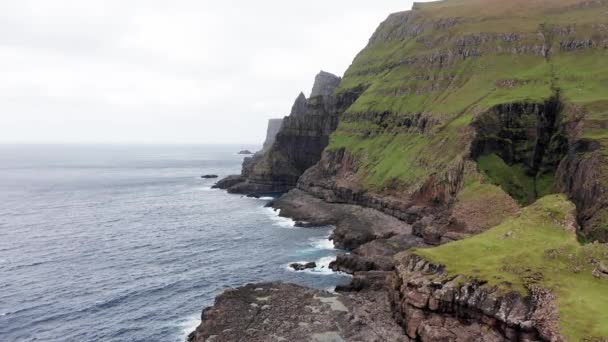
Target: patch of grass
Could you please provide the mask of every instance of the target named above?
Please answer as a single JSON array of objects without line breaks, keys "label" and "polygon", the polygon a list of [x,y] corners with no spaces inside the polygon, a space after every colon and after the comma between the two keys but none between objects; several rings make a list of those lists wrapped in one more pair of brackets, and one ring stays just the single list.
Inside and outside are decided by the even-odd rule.
[{"label": "patch of grass", "polygon": [[536,196],[540,198],[545,196],[556,192],[556,188],[555,175],[554,173],[549,173],[545,174],[537,174],[535,182]]},{"label": "patch of grass", "polygon": [[410,161],[420,155],[421,149],[428,144],[425,137],[421,135],[388,135],[384,134],[371,137],[360,137],[349,134],[344,135],[337,133],[331,136],[329,149],[345,148],[351,153],[358,155],[361,162],[359,175],[365,185],[369,187],[379,189],[386,183],[397,181],[416,183],[428,172]]},{"label": "patch of grass", "polygon": [[[366,79],[356,75],[352,80],[347,75],[341,87],[345,88],[349,85],[366,84],[371,85],[347,111],[351,112],[382,112],[405,113],[430,112],[455,117],[474,105],[482,110],[501,103],[507,103],[525,99],[541,102],[552,95],[550,84],[550,68],[543,57],[522,55],[516,58],[506,55],[490,55],[456,62],[452,65],[443,69],[421,69],[415,65],[402,65],[383,72],[369,74]],[[520,81],[517,87],[505,88],[497,87],[496,82],[505,79]],[[403,51],[399,51],[406,56],[413,57]],[[384,59],[381,63],[388,63]]]},{"label": "patch of grass", "polygon": [[556,294],[560,317],[560,324],[563,335],[572,341],[595,337],[608,338],[608,280],[595,278],[592,274],[594,267],[592,260],[608,263],[608,246],[596,244],[582,245],[577,241],[575,233],[565,228],[571,219],[570,214],[575,208],[563,195],[548,195],[522,210],[520,214],[506,220],[499,225],[485,232],[467,239],[428,249],[416,249],[415,253],[435,263],[445,265],[450,275],[463,275],[470,278],[487,281],[489,286],[495,286],[506,291],[517,291],[524,295],[528,295],[528,286],[533,284],[549,289]]},{"label": "patch of grass", "polygon": [[369,189],[377,190],[398,189],[408,192],[408,188],[413,190],[427,180],[429,176],[435,174],[439,175],[449,170],[461,160],[467,154],[466,145],[467,136],[461,134],[467,130],[466,124],[471,120],[469,116],[464,116],[458,119],[453,120],[438,128],[433,135],[423,134],[412,128],[392,126],[383,131],[376,125],[369,122],[355,122],[343,121],[332,135],[327,150],[334,150],[342,148],[358,157],[359,165],[358,177],[361,185]]},{"label": "patch of grass", "polygon": [[501,187],[502,189],[523,205],[529,204],[538,198],[555,192],[555,175],[552,173],[545,173],[530,177],[528,168],[522,164],[508,165],[496,154],[482,155],[478,160],[479,169],[489,182]]},{"label": "patch of grass", "polygon": [[521,204],[528,204],[534,200],[536,196],[534,179],[526,174],[527,168],[522,164],[508,165],[498,156],[494,154],[481,156],[478,160],[479,169],[491,183],[500,186],[503,190],[509,194]]},{"label": "patch of grass", "polygon": [[481,174],[476,177],[465,176],[465,184],[462,190],[458,193],[452,213],[453,218],[459,221],[466,222],[467,226],[467,233],[478,233],[499,224],[506,218],[512,215],[518,211],[519,207],[511,197],[503,190],[498,186],[483,182]]}]

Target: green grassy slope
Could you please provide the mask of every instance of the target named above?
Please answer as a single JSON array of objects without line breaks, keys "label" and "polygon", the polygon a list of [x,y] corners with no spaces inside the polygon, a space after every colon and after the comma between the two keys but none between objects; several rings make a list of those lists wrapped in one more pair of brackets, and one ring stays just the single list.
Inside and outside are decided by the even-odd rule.
[{"label": "green grassy slope", "polygon": [[[608,144],[608,52],[608,3],[586,6],[575,0],[500,1],[496,0],[448,0],[443,2],[416,4],[412,11],[394,14],[380,26],[368,45],[354,60],[337,92],[348,92],[362,85],[366,90],[346,112],[331,140],[330,149],[344,148],[359,156],[361,166],[357,175],[361,184],[371,190],[381,191],[387,187],[400,186],[404,191],[416,189],[432,175],[442,173],[468,156],[468,148],[474,135],[471,125],[480,114],[499,104],[522,102],[543,103],[560,89],[562,101],[572,104],[586,114],[581,136]],[[564,120],[570,120],[570,113],[564,113]]]},{"label": "green grassy slope", "polygon": [[580,245],[573,231],[566,227],[572,223],[574,206],[561,195],[550,195],[540,199],[532,205],[523,209],[520,214],[485,232],[465,240],[450,243],[436,248],[415,250],[415,253],[435,263],[445,265],[449,274],[462,275],[474,279],[487,281],[489,286],[496,286],[505,290],[514,290],[526,295],[531,284],[549,289],[557,295],[561,327],[563,335],[572,341],[578,341],[584,338],[608,337],[608,279],[595,277],[591,274],[599,262],[608,265],[608,246],[599,244]]}]

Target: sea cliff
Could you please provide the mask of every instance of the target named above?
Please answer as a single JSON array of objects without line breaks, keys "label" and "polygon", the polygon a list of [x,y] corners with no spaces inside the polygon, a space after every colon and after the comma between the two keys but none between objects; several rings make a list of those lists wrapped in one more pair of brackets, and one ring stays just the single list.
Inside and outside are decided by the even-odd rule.
[{"label": "sea cliff", "polygon": [[[379,340],[414,341],[519,341],[606,340],[608,336],[608,245],[606,133],[608,126],[608,2],[572,0],[547,1],[451,0],[413,5],[413,10],[390,15],[376,30],[365,49],[358,54],[342,79],[319,74],[310,99],[300,94],[271,147],[256,163],[245,162],[239,184],[224,187],[230,191],[249,194],[265,192],[285,192],[272,206],[306,226],[334,224],[333,243],[347,251],[332,264],[333,269],[354,274],[352,285],[338,289],[342,296],[385,307],[388,300],[391,319],[368,320],[352,314],[348,320],[372,329],[397,324],[401,329],[400,336],[378,334]],[[203,341],[216,334],[205,328],[206,314],[191,341]],[[367,340],[360,336],[333,329],[335,340]],[[300,317],[295,311],[286,321],[296,324]],[[310,335],[289,335],[295,340],[311,340]],[[246,294],[249,288],[234,290]]]},{"label": "sea cliff", "polygon": [[250,159],[245,160],[241,176],[231,176],[217,183],[218,188],[225,189],[232,193],[255,195],[286,192],[295,186],[301,174],[319,160],[322,152],[329,142],[329,136],[335,130],[338,123],[338,114],[345,108],[352,103],[353,97],[348,95],[334,96],[333,94],[342,79],[332,74],[322,71],[316,77],[309,99],[302,92],[298,95],[292,107],[290,114],[283,119],[272,143],[266,144],[263,150]]}]

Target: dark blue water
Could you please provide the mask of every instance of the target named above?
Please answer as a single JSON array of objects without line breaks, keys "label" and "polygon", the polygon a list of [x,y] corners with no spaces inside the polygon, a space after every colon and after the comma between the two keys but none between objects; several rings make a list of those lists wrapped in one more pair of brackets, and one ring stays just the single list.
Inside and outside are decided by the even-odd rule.
[{"label": "dark blue water", "polygon": [[197,323],[202,308],[225,288],[266,280],[282,280],[322,288],[329,288],[346,279],[321,267],[303,274],[286,269],[288,262],[316,260],[326,266],[336,253],[328,242],[329,228],[319,229],[294,228],[290,220],[279,218],[269,209],[263,207],[267,200],[247,198],[209,189],[215,180],[201,180],[200,174],[214,173],[221,176],[239,172],[242,157],[233,153],[242,148],[255,149],[255,146],[0,146],[0,341],[181,341]]}]

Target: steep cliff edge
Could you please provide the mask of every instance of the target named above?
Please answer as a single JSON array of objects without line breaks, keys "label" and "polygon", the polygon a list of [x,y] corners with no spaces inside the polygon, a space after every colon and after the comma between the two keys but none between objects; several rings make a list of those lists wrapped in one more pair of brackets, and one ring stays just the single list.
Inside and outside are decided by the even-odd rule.
[{"label": "steep cliff edge", "polygon": [[339,114],[354,101],[350,91],[334,97],[333,92],[340,82],[340,78],[327,72],[321,71],[315,78],[311,96],[308,100],[303,93],[299,94],[292,107],[290,114],[283,119],[273,143],[266,146],[262,152],[253,158],[244,161],[241,177],[232,176],[225,180],[218,182],[218,187],[226,189],[230,192],[252,195],[267,193],[279,193],[287,191],[295,186],[300,175],[319,160],[322,152],[329,143],[329,136],[337,127]]},{"label": "steep cliff edge", "polygon": [[[546,193],[565,191],[578,206],[583,238],[606,241],[607,217],[606,124],[608,117],[608,43],[607,1],[547,1],[450,0],[416,5],[412,11],[393,14],[377,29],[366,48],[356,57],[336,92],[337,96],[358,89],[365,90],[340,118],[340,123],[319,163],[300,178],[299,187],[329,201],[356,203],[401,216],[412,206],[422,206],[433,213],[429,231],[474,233],[489,228],[517,210],[517,205],[527,205]],[[481,203],[492,203],[491,208],[482,208]]]}]

